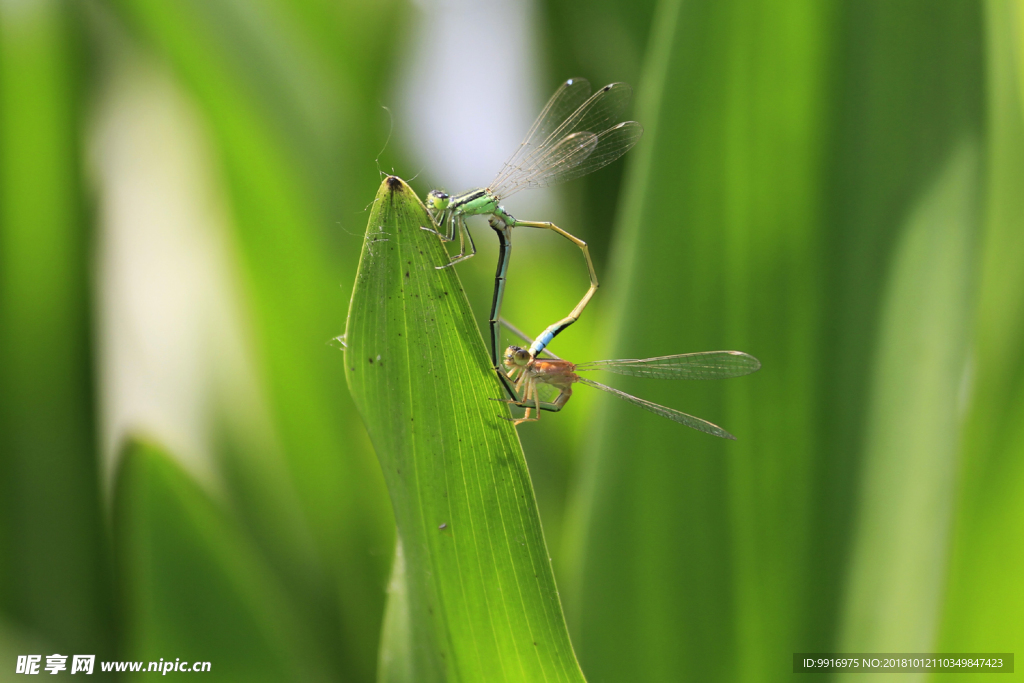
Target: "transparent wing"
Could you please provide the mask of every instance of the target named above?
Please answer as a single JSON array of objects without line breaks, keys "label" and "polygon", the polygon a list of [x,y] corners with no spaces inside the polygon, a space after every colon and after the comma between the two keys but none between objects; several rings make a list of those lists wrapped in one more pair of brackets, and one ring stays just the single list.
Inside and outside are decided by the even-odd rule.
[{"label": "transparent wing", "polygon": [[631,359],[597,361],[577,364],[576,371],[604,370],[622,375],[667,379],[717,379],[743,376],[757,371],[761,366],[756,358],[745,353],[736,351],[712,351],[635,360]]},{"label": "transparent wing", "polygon": [[[502,198],[527,187],[541,187],[575,178],[594,171],[615,160],[634,145],[642,132],[642,127],[633,121],[616,125],[621,112],[631,97],[631,89],[627,84],[617,83],[606,86],[590,97],[544,138],[533,132],[490,185],[490,189]],[[597,137],[597,143],[588,155],[579,154],[571,156],[552,155],[552,150],[563,148],[567,140],[578,139],[579,133],[594,133]]]},{"label": "transparent wing", "polygon": [[735,440],[735,437],[723,429],[707,421],[664,406],[659,405],[633,396],[613,388],[585,378],[577,378],[578,382],[594,387],[614,395],[618,397],[657,415],[664,417],[699,431],[726,439]]},{"label": "transparent wing", "polygon": [[530,168],[520,168],[514,178],[515,182],[510,185],[506,183],[503,187],[504,192],[498,196],[506,197],[518,190],[530,187],[539,187],[550,184],[544,181],[550,173],[575,168],[586,161],[596,150],[600,140],[599,136],[589,131],[580,131],[561,138],[557,143],[542,150],[543,154],[533,159],[534,165]]},{"label": "transparent wing", "polygon": [[492,185],[496,184],[513,170],[519,166],[522,160],[538,149],[541,145],[569,116],[580,108],[589,99],[591,92],[591,86],[588,80],[581,78],[574,78],[566,81],[559,87],[539,114],[516,151],[505,164]]},{"label": "transparent wing", "polygon": [[[571,180],[591,173],[618,159],[636,144],[644,131],[638,122],[623,122],[597,135],[587,132],[578,132],[561,139],[551,150],[564,150],[566,145],[573,143],[580,148],[579,153],[571,155],[549,154],[535,160],[534,166],[529,169],[522,168],[518,174],[506,182],[497,194],[504,198],[520,190],[546,187]],[[585,150],[582,140],[583,136],[593,136],[593,143],[586,145],[590,148]]]}]

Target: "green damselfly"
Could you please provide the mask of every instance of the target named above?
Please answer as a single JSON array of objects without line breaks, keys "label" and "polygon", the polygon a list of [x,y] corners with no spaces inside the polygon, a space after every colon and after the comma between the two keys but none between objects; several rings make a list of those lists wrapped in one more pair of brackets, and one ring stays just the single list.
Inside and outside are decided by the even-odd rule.
[{"label": "green damselfly", "polygon": [[[513,421],[517,424],[539,420],[540,410],[559,411],[572,395],[572,384],[581,383],[602,390],[651,412],[702,432],[728,439],[736,439],[729,432],[707,421],[679,411],[644,400],[592,380],[578,376],[579,372],[602,370],[623,375],[664,379],[718,379],[742,376],[755,372],[760,368],[760,362],[754,357],[740,351],[713,351],[640,359],[607,360],[576,364],[555,357],[551,359],[534,357],[526,350],[514,345],[507,348],[503,360],[509,379],[517,381],[515,387],[519,400],[506,401],[526,408],[525,417]],[[556,388],[560,392],[552,402],[541,401],[538,389],[542,383]],[[531,418],[531,410],[536,410],[536,416]]]},{"label": "green damselfly", "polygon": [[617,123],[619,115],[631,97],[631,88],[623,83],[609,84],[591,96],[591,86],[586,79],[569,79],[561,85],[538,116],[519,147],[488,187],[475,189],[453,196],[439,190],[429,191],[426,202],[437,227],[423,228],[435,232],[446,242],[453,241],[458,233],[461,252],[440,269],[474,256],[476,249],[465,220],[469,215],[488,215],[499,240],[499,253],[490,318],[492,364],[512,398],[516,398],[511,383],[499,366],[500,334],[499,320],[511,250],[511,230],[516,226],[551,230],[570,240],[582,250],[589,271],[590,288],[568,316],[548,327],[531,346],[529,353],[535,357],[560,332],[577,320],[599,286],[595,270],[586,243],[551,223],[517,220],[499,202],[522,189],[546,187],[580,177],[597,170],[617,159],[635,145],[643,132],[640,124],[632,121]]}]

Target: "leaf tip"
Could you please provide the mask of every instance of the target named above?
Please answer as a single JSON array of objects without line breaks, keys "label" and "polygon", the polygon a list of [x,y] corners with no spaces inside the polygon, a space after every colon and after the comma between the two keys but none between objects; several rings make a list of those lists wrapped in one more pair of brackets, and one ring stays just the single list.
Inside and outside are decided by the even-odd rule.
[{"label": "leaf tip", "polygon": [[394,175],[390,175],[385,178],[385,183],[390,191],[393,192],[401,191],[404,189],[410,189],[406,183],[400,178]]}]

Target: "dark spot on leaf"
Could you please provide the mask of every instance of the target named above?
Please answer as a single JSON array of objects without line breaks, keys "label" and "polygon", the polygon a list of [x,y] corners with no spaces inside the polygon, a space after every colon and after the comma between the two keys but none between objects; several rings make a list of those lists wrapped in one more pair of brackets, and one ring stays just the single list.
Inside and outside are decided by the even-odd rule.
[{"label": "dark spot on leaf", "polygon": [[368,361],[371,365],[374,361],[373,360],[373,358],[368,358]]},{"label": "dark spot on leaf", "polygon": [[387,181],[388,186],[391,191],[396,191],[400,189],[402,185],[401,181],[398,177],[394,176],[388,176]]},{"label": "dark spot on leaf", "polygon": [[408,278],[410,277],[410,272],[408,271],[405,272],[405,277]]}]

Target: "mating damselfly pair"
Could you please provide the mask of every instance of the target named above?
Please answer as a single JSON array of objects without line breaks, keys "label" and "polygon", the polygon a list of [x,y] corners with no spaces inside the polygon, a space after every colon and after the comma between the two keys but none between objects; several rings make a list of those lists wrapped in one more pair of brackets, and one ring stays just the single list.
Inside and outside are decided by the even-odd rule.
[{"label": "mating damselfly pair", "polygon": [[[491,363],[513,404],[527,408],[526,417],[515,422],[531,421],[530,408],[559,411],[571,394],[571,384],[578,381],[611,392],[653,412],[714,435],[732,438],[727,432],[703,420],[628,395],[601,384],[578,377],[573,370],[625,368],[647,368],[645,376],[697,378],[696,369],[701,362],[721,363],[704,368],[703,378],[736,376],[755,371],[760,365],[751,355],[730,351],[626,361],[612,361],[575,365],[556,358],[552,360],[537,358],[554,338],[578,319],[600,285],[586,243],[550,222],[526,221],[515,218],[499,203],[522,189],[546,187],[587,175],[615,161],[635,145],[644,130],[636,121],[617,122],[631,95],[631,88],[623,83],[608,84],[592,95],[590,84],[586,79],[570,79],[564,82],[544,107],[520,145],[489,186],[452,196],[441,190],[429,191],[426,204],[436,225],[422,228],[438,234],[444,242],[460,239],[460,253],[438,268],[445,268],[473,256],[477,251],[465,220],[468,215],[489,216],[489,224],[499,238],[499,254],[489,321]],[[516,226],[551,230],[573,242],[583,253],[590,279],[590,287],[569,315],[547,327],[526,350],[511,346],[505,354],[500,354],[501,309],[511,250],[511,232]],[[550,384],[561,391],[553,402],[540,402],[537,384]],[[655,367],[661,367],[661,375],[652,374]]]}]

